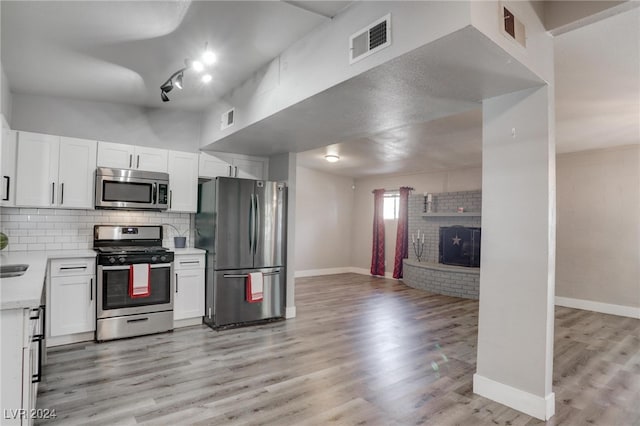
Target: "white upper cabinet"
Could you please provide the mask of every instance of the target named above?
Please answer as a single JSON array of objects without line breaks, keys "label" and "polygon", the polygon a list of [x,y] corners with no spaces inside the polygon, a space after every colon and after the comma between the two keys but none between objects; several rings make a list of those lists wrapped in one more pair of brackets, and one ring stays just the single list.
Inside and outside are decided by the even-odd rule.
[{"label": "white upper cabinet", "polygon": [[96,165],[96,153],[97,145],[96,141],[25,132],[18,132],[16,202],[17,206],[38,207],[92,208],[94,204],[94,173]]},{"label": "white upper cabinet", "polygon": [[232,165],[229,163],[219,158],[209,154],[204,153],[200,153],[199,160],[199,177],[214,178],[220,176],[224,176],[228,177],[232,175]]},{"label": "white upper cabinet", "polygon": [[58,194],[58,206],[65,208],[81,208],[92,209],[94,205],[95,178],[97,143],[96,141],[64,137],[60,137],[59,165],[58,182],[60,188]]},{"label": "white upper cabinet", "polygon": [[197,197],[199,154],[174,151],[169,151],[169,161],[168,159],[170,188],[169,197],[169,210],[179,212],[196,212],[197,208]]},{"label": "white upper cabinet", "polygon": [[0,156],[0,206],[15,206],[15,201],[16,164],[17,148],[17,132],[11,130],[3,127],[2,134]]},{"label": "white upper cabinet", "polygon": [[16,189],[16,205],[34,207],[52,207],[56,204],[59,152],[60,137],[56,136],[26,132],[18,132],[18,145]]},{"label": "white upper cabinet", "polygon": [[133,162],[134,156],[134,146],[132,145],[120,144],[100,141],[98,144],[97,167],[102,167],[126,169],[133,168],[134,164]]},{"label": "white upper cabinet", "polygon": [[103,167],[142,170],[147,171],[168,173],[168,150],[161,149],[99,141],[98,145],[97,166]]},{"label": "white upper cabinet", "polygon": [[242,178],[251,179],[261,180],[266,179],[265,172],[265,160],[244,159],[240,158],[233,158],[233,164],[235,168],[236,177]]},{"label": "white upper cabinet", "polygon": [[156,172],[161,172],[168,173],[168,150],[136,146],[135,147],[135,168],[141,170]]},{"label": "white upper cabinet", "polygon": [[268,159],[235,154],[221,154],[217,156],[205,153],[200,153],[200,177],[214,178],[219,176],[232,177],[261,180],[267,179],[267,175]]}]

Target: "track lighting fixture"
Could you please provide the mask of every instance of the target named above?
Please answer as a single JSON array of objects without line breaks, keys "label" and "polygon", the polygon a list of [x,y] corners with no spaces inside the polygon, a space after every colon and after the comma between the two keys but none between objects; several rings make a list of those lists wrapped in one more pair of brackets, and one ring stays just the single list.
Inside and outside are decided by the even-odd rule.
[{"label": "track lighting fixture", "polygon": [[[167,102],[170,100],[167,95],[173,88],[175,85],[179,90],[183,88],[184,71],[191,69],[199,73],[205,70],[205,65],[210,65],[216,62],[217,58],[215,54],[210,50],[208,48],[208,43],[205,43],[204,51],[200,60],[193,60],[187,57],[184,62],[185,66],[171,75],[167,81],[160,87],[161,91],[161,98],[163,102]],[[201,82],[207,84],[212,80],[211,74],[207,73],[201,76]]]}]

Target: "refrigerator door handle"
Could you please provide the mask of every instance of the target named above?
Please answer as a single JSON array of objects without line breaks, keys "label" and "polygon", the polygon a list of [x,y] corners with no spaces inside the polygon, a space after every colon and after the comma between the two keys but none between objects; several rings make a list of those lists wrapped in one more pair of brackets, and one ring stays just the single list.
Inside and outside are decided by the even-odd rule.
[{"label": "refrigerator door handle", "polygon": [[[248,276],[248,274],[224,274],[223,277],[226,278],[247,278]],[[271,276],[280,274],[280,270],[275,270],[277,271],[263,273],[264,276]]]},{"label": "refrigerator door handle", "polygon": [[254,235],[253,242],[254,248],[253,252],[255,256],[257,249],[258,241],[259,235],[258,235],[260,227],[260,212],[258,194],[255,194],[254,197],[255,204],[254,223]]},{"label": "refrigerator door handle", "polygon": [[253,241],[254,223],[253,198],[254,194],[250,194],[249,221],[248,225],[249,227],[248,233],[249,239],[249,249],[250,253],[253,253]]}]

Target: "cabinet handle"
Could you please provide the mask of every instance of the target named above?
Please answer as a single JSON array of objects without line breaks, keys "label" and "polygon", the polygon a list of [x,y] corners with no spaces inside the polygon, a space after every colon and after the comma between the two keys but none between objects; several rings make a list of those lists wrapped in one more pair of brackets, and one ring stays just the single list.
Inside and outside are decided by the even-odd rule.
[{"label": "cabinet handle", "polygon": [[90,278],[90,299],[92,302],[93,298],[93,278]]},{"label": "cabinet handle", "polygon": [[175,293],[178,293],[178,273],[176,273],[175,276],[176,276],[175,287]]},{"label": "cabinet handle", "polygon": [[137,155],[137,163],[136,168],[139,168],[140,159],[140,155]]},{"label": "cabinet handle", "polygon": [[231,165],[227,166],[229,167],[229,172],[228,176],[233,177],[232,171],[232,167]]},{"label": "cabinet handle", "polygon": [[238,168],[236,165],[234,168],[235,170],[234,177],[238,177]]},{"label": "cabinet handle", "polygon": [[129,164],[129,168],[133,167],[132,166],[132,159],[133,155],[131,153],[129,157],[129,161],[130,159]]},{"label": "cabinet handle", "polygon": [[199,260],[194,260],[196,261],[182,261],[178,262],[182,265],[189,264],[198,264],[200,263]]},{"label": "cabinet handle", "polygon": [[1,199],[4,201],[8,201],[10,197],[9,198],[10,190],[10,177],[8,176],[3,176],[4,179],[6,179],[6,196],[3,198]]},{"label": "cabinet handle", "polygon": [[170,190],[169,193],[169,208],[173,207],[172,206],[172,190]]},{"label": "cabinet handle", "polygon": [[52,187],[51,202],[52,206],[55,202],[55,182],[52,182]]},{"label": "cabinet handle", "polygon": [[87,268],[86,264],[85,266],[81,266],[63,267],[58,268],[61,270],[72,270],[83,269],[87,269]]},{"label": "cabinet handle", "polygon": [[61,186],[61,199],[60,204],[63,205],[64,199],[64,183],[62,183]]}]

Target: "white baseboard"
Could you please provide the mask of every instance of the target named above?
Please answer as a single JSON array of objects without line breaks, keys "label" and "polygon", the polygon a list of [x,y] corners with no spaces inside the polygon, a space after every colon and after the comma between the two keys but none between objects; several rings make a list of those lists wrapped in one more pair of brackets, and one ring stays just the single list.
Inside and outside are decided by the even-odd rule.
[{"label": "white baseboard", "polygon": [[190,318],[179,320],[174,320],[174,329],[184,327],[198,325],[203,324],[203,317],[196,317],[194,318]]},{"label": "white baseboard", "polygon": [[555,296],[555,304],[559,306],[592,311],[602,313],[640,319],[640,308],[628,306],[611,304],[587,300]]},{"label": "white baseboard", "polygon": [[298,271],[295,272],[295,278],[305,277],[320,276],[347,273],[351,272],[352,267],[341,267],[337,268],[318,269]]},{"label": "white baseboard", "polygon": [[552,392],[544,398],[530,393],[487,378],[476,373],[473,377],[473,391],[477,394],[495,401],[522,412],[538,419],[545,421],[551,418],[555,412],[555,394]]},{"label": "white baseboard", "polygon": [[290,306],[292,307],[286,307],[285,310],[285,317],[286,319],[295,318],[296,316],[296,307],[294,306]]}]

